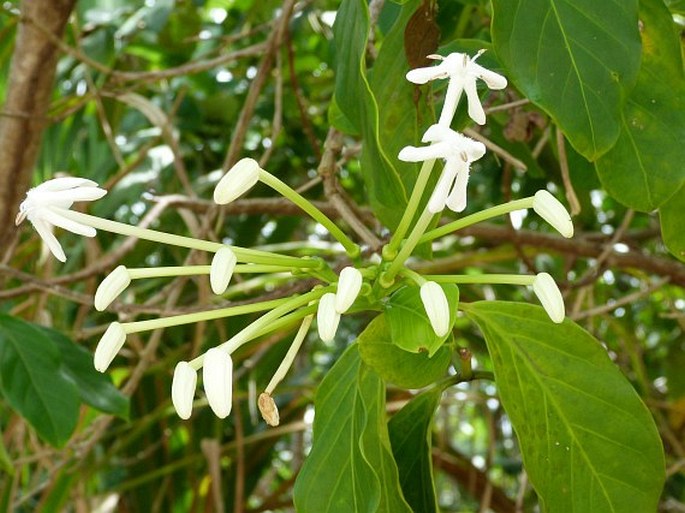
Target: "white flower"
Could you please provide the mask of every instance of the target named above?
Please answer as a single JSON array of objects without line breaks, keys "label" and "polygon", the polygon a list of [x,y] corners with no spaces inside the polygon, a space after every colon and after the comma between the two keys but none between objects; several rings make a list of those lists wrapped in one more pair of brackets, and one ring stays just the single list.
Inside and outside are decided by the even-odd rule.
[{"label": "white flower", "polygon": [[361,289],[363,279],[360,271],[354,267],[348,266],[341,271],[335,296],[335,309],[337,313],[342,314],[346,312],[352,305],[356,299]]},{"label": "white flower", "polygon": [[126,266],[120,265],[113,270],[100,284],[97,289],[94,298],[94,305],[97,311],[104,311],[131,283],[131,279]]},{"label": "white flower", "polygon": [[545,310],[552,321],[556,323],[563,322],[565,315],[565,307],[562,295],[557,285],[552,277],[547,273],[542,272],[536,275],[533,284],[533,290]]},{"label": "white flower", "polygon": [[552,194],[545,190],[540,190],[534,195],[533,206],[534,211],[560,233],[564,237],[569,238],[573,237],[574,229],[570,215],[561,202],[556,199]]},{"label": "white flower", "polygon": [[101,372],[105,372],[115,357],[121,349],[126,339],[126,333],[122,325],[118,322],[112,322],[107,329],[101,338],[96,348],[94,356],[94,366],[97,371]]},{"label": "white flower", "polygon": [[420,296],[425,310],[435,334],[439,337],[443,337],[449,332],[450,324],[450,312],[447,298],[441,286],[437,282],[427,281],[420,288]]},{"label": "white flower", "polygon": [[259,178],[260,168],[258,163],[254,160],[250,158],[243,158],[234,165],[221,179],[215,188],[213,196],[214,202],[220,205],[227,204],[233,201],[251,189],[257,182]]},{"label": "white flower", "polygon": [[427,206],[429,212],[434,214],[442,211],[446,205],[455,212],[462,212],[466,207],[466,193],[471,163],[483,157],[486,151],[485,145],[447,127],[436,124],[429,127],[423,136],[422,142],[431,142],[431,145],[422,147],[406,146],[400,151],[398,158],[403,161],[414,162],[440,158],[445,160],[445,166]]},{"label": "white flower", "polygon": [[181,419],[186,420],[191,416],[193,403],[197,380],[197,371],[187,362],[181,361],[176,364],[173,377],[171,396],[173,405],[177,413]]},{"label": "white flower", "polygon": [[210,271],[210,282],[212,290],[215,294],[219,295],[224,293],[229,284],[237,262],[237,257],[230,247],[226,246],[219,249],[215,254],[212,260]]},{"label": "white flower", "polygon": [[333,293],[326,293],[321,297],[317,313],[317,325],[319,335],[322,341],[329,342],[333,340],[337,331],[340,319],[340,313],[337,312],[335,307],[336,299],[336,295]]},{"label": "white flower", "polygon": [[232,384],[233,364],[231,356],[225,351],[219,348],[212,348],[205,353],[203,367],[203,384],[206,396],[210,407],[217,417],[221,418],[225,418],[230,414],[232,407]]},{"label": "white flower", "polygon": [[63,177],[49,180],[28,191],[25,200],[21,203],[19,212],[16,217],[15,222],[18,226],[25,218],[29,220],[52,253],[59,261],[66,262],[66,256],[60,244],[52,232],[52,225],[57,226],[73,233],[93,238],[96,234],[96,229],[66,218],[60,214],[59,209],[69,209],[75,201],[92,201],[102,197],[108,192],[98,187],[97,183],[87,179],[74,177]]},{"label": "white flower", "polygon": [[477,92],[476,83],[477,78],[483,80],[490,89],[502,89],[506,87],[507,81],[505,77],[484,68],[476,63],[476,59],[485,51],[481,50],[472,58],[465,54],[453,52],[446,57],[438,55],[431,55],[427,57],[441,61],[437,66],[417,68],[408,72],[405,78],[416,84],[424,84],[431,80],[449,78],[449,82],[441,115],[438,123],[449,128],[463,90],[466,94],[468,103],[468,114],[475,122],[481,125],[485,124],[486,117]]}]

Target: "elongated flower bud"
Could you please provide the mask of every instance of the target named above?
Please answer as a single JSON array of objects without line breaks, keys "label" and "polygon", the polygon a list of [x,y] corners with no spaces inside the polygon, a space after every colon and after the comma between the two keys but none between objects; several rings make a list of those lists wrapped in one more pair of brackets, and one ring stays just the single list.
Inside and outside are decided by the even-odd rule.
[{"label": "elongated flower bud", "polygon": [[244,158],[239,161],[221,178],[214,191],[214,202],[221,205],[230,203],[251,189],[258,182],[260,169],[259,165],[254,159],[248,158]]},{"label": "elongated flower bud", "polygon": [[428,281],[421,286],[420,291],[420,295],[425,310],[435,334],[439,337],[443,337],[448,333],[450,326],[450,314],[448,300],[442,288],[437,282]]},{"label": "elongated flower bud", "polygon": [[94,366],[97,371],[101,372],[105,372],[115,357],[121,349],[126,339],[126,334],[122,325],[118,322],[112,322],[107,329],[100,340],[96,348],[94,356]]},{"label": "elongated flower bud", "polygon": [[541,304],[553,322],[558,323],[563,322],[565,315],[565,304],[561,293],[553,278],[547,273],[538,273],[533,283],[533,289]]},{"label": "elongated flower bud", "polygon": [[176,366],[173,375],[171,396],[173,405],[177,413],[181,419],[186,420],[191,416],[194,396],[197,380],[197,371],[185,361],[179,361]]},{"label": "elongated flower bud", "polygon": [[354,267],[349,266],[345,268],[341,271],[335,296],[335,309],[337,313],[342,314],[346,312],[352,305],[359,294],[362,285],[363,279],[360,271]]},{"label": "elongated flower bud", "polygon": [[317,313],[317,325],[319,335],[322,341],[329,342],[333,340],[337,331],[340,319],[340,315],[335,309],[336,295],[333,293],[326,293],[321,297]]},{"label": "elongated flower bud", "polygon": [[213,292],[218,295],[223,294],[227,288],[229,284],[237,262],[237,258],[232,249],[226,246],[217,251],[212,260],[210,271],[210,283]]},{"label": "elongated flower bud", "polygon": [[232,382],[233,364],[231,356],[225,351],[219,348],[212,348],[205,353],[203,368],[203,383],[206,396],[210,407],[217,417],[222,419],[227,417],[230,413],[232,408]]},{"label": "elongated flower bud", "polygon": [[270,394],[264,392],[259,395],[258,400],[258,407],[261,414],[266,423],[271,426],[274,427],[278,426],[280,422],[279,412],[276,404]]},{"label": "elongated flower bud", "polygon": [[121,265],[113,270],[99,285],[94,297],[94,305],[97,311],[104,311],[129,285],[131,281],[128,271],[125,266]]},{"label": "elongated flower bud", "polygon": [[570,215],[562,203],[557,200],[552,194],[545,190],[540,190],[534,195],[533,206],[534,211],[561,234],[564,237],[569,238],[573,236],[574,230]]}]

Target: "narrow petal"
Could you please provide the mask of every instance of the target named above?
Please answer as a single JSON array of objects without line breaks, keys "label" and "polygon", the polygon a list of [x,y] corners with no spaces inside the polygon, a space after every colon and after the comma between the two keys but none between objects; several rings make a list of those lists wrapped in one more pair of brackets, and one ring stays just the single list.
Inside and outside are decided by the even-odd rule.
[{"label": "narrow petal", "polygon": [[94,356],[94,366],[97,371],[101,372],[105,372],[115,357],[121,349],[126,339],[126,334],[122,325],[118,322],[112,322],[107,329],[100,340],[96,348]]},{"label": "narrow petal", "polygon": [[471,65],[474,73],[477,77],[481,79],[485,82],[489,89],[495,90],[499,90],[504,89],[507,85],[507,79],[503,76],[495,72],[489,70],[475,63]]},{"label": "narrow petal", "polygon": [[404,147],[400,152],[398,156],[398,159],[405,162],[416,162],[434,159],[444,158],[447,156],[444,146],[439,144],[431,144],[433,145],[419,147],[409,146]]},{"label": "narrow petal", "polygon": [[445,97],[438,124],[445,127],[449,127],[452,123],[459,102],[464,89],[465,83],[462,77],[453,75],[450,78],[446,92]]},{"label": "narrow petal", "polygon": [[96,234],[96,229],[67,218],[60,214],[59,209],[54,207],[48,207],[50,213],[50,217],[46,218],[48,222],[63,229],[76,234],[88,237],[94,237]]},{"label": "narrow petal", "polygon": [[256,184],[259,179],[260,168],[258,163],[254,160],[250,158],[243,158],[232,167],[221,179],[215,188],[213,196],[215,203],[222,205],[230,203],[251,189]]},{"label": "narrow petal", "polygon": [[48,247],[52,253],[59,261],[64,262],[66,261],[66,256],[59,242],[54,235],[50,226],[41,218],[32,219],[30,216],[29,220],[36,230],[43,241]]},{"label": "narrow petal", "polygon": [[186,420],[191,416],[197,380],[197,371],[185,361],[179,361],[175,368],[172,383],[172,389],[171,393],[172,403],[178,415],[181,419]]},{"label": "narrow petal", "polygon": [[565,307],[563,297],[557,285],[552,277],[547,273],[538,273],[533,283],[533,289],[541,304],[553,322],[558,323],[563,322],[565,315]]},{"label": "narrow petal", "polygon": [[427,205],[427,208],[430,213],[435,214],[443,211],[445,207],[447,198],[454,181],[457,172],[457,168],[454,164],[453,158],[446,162],[441,175]]},{"label": "narrow petal", "polygon": [[469,176],[469,169],[468,165],[461,165],[458,171],[451,191],[446,201],[446,206],[453,211],[458,213],[463,211],[467,205],[467,188]]},{"label": "narrow petal", "polygon": [[231,356],[225,351],[219,348],[212,348],[205,353],[203,368],[203,383],[206,396],[210,407],[217,417],[221,418],[225,418],[230,414],[232,407],[232,381],[233,365]]},{"label": "narrow petal", "polygon": [[72,177],[61,177],[48,180],[35,187],[34,190],[45,191],[52,191],[57,192],[80,187],[98,187],[97,183],[89,179],[78,177]]},{"label": "narrow petal", "polygon": [[534,196],[533,207],[534,211],[554,228],[563,236],[567,238],[572,238],[574,231],[573,223],[570,215],[562,203],[557,200],[552,194],[545,190],[540,190]]},{"label": "narrow petal", "polygon": [[129,285],[131,281],[127,268],[121,264],[113,270],[100,284],[97,289],[94,298],[94,305],[97,311],[104,311]]},{"label": "narrow petal", "polygon": [[431,142],[433,143],[446,141],[450,141],[453,137],[454,131],[449,127],[438,124],[433,124],[425,131],[422,137],[421,141],[425,143]]},{"label": "narrow petal", "polygon": [[321,297],[317,313],[317,326],[319,335],[322,341],[329,342],[335,338],[340,319],[340,315],[335,308],[335,293],[326,293]]},{"label": "narrow petal", "polygon": [[463,146],[468,158],[467,157],[468,162],[473,162],[480,159],[485,155],[486,151],[486,146],[480,142],[464,136]]},{"label": "narrow petal", "polygon": [[443,337],[449,332],[450,324],[450,316],[449,305],[445,293],[440,285],[429,280],[420,287],[420,296],[425,310],[435,334],[439,337]]},{"label": "narrow petal", "polygon": [[223,294],[227,288],[229,284],[237,262],[237,257],[230,247],[226,246],[219,249],[215,254],[212,260],[210,271],[210,284],[213,292],[218,295]]},{"label": "narrow petal", "polygon": [[66,190],[59,193],[60,197],[71,202],[86,201],[93,201],[102,198],[107,194],[107,190],[97,187],[80,187],[77,188]]},{"label": "narrow petal", "polygon": [[359,294],[363,282],[363,278],[360,271],[354,267],[345,267],[341,272],[335,296],[335,309],[337,313],[342,314],[346,312],[352,305]]},{"label": "narrow petal", "polygon": [[486,121],[486,118],[476,87],[475,79],[465,81],[464,87],[468,102],[468,111],[469,117],[479,125],[484,125]]},{"label": "narrow petal", "polygon": [[439,65],[435,66],[417,68],[409,71],[406,75],[407,80],[415,84],[422,85],[434,79],[443,79],[448,77],[447,71]]}]

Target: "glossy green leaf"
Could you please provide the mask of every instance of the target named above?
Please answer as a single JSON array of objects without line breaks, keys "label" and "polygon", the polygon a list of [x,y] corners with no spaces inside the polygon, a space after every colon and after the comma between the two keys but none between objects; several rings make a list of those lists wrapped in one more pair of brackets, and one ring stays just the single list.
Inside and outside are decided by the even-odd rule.
[{"label": "glossy green leaf", "polygon": [[[427,352],[429,356],[433,356],[450,335],[450,333],[440,338],[435,333],[426,314],[420,295],[420,288],[416,286],[406,286],[393,293],[386,305],[386,313],[392,341],[400,348],[410,352]],[[450,309],[450,331],[455,322],[459,296],[459,291],[457,286],[453,284],[441,284],[449,303]]]},{"label": "glossy green leaf", "polygon": [[129,399],[120,392],[113,384],[109,374],[97,372],[93,365],[93,356],[88,350],[76,344],[62,333],[47,328],[39,327],[43,332],[56,346],[61,354],[62,364],[64,372],[74,383],[77,387],[81,400],[87,404],[103,412],[113,414],[128,420],[129,410]]},{"label": "glossy green leaf", "polygon": [[678,38],[674,30],[671,15],[661,0],[642,0],[640,12],[643,46],[642,62],[637,84],[628,99],[623,113],[621,134],[615,146],[595,163],[603,187],[618,201],[634,209],[647,212],[657,208],[670,198],[685,182],[685,169],[682,164],[685,160],[685,110],[682,105],[685,94],[685,86]]},{"label": "glossy green leaf", "polygon": [[412,508],[414,512],[429,513],[439,512],[435,490],[432,461],[432,429],[433,417],[438,406],[442,392],[441,388],[433,388],[415,397],[396,414],[391,419],[388,425],[391,445],[399,469],[400,483],[406,499]]},{"label": "glossy green leaf", "polygon": [[685,212],[684,208],[685,204],[685,185],[683,185],[670,199],[659,208],[662,237],[667,248],[676,258],[685,262]]},{"label": "glossy green leaf", "polygon": [[619,136],[623,101],[635,83],[640,63],[640,40],[638,30],[638,0],[607,1],[583,0],[493,0],[493,16],[492,33],[495,49],[507,72],[507,76],[528,98],[548,112],[562,129],[577,151],[593,161],[611,148]]},{"label": "glossy green leaf", "polygon": [[400,490],[397,467],[392,456],[385,417],[385,388],[381,379],[363,363],[359,355],[358,346],[354,343],[343,355],[325,377],[318,389],[315,400],[315,414],[312,450],[305,462],[295,483],[294,500],[298,513],[412,513]]},{"label": "glossy green leaf", "polygon": [[422,388],[444,377],[450,364],[452,352],[447,345],[442,345],[435,354],[430,358],[426,352],[417,353],[405,351],[393,343],[390,334],[386,314],[381,314],[374,319],[358,337],[359,351],[364,362],[385,380],[403,388],[414,389]]},{"label": "glossy green leaf", "polygon": [[599,513],[655,512],[664,481],[664,456],[659,435],[651,415],[631,385],[610,359],[602,345],[584,330],[569,320],[559,325],[551,323],[542,308],[532,305],[494,301],[472,303],[465,308],[467,315],[478,324],[485,338],[493,363],[496,382],[503,406],[509,415],[520,442],[525,467],[546,513],[586,512]]},{"label": "glossy green leaf", "polygon": [[57,347],[41,330],[31,324],[5,314],[0,314],[0,388],[8,403],[28,421],[42,438],[54,446],[61,446],[68,440],[76,426],[79,409],[79,396],[77,388],[61,369],[61,359]]}]

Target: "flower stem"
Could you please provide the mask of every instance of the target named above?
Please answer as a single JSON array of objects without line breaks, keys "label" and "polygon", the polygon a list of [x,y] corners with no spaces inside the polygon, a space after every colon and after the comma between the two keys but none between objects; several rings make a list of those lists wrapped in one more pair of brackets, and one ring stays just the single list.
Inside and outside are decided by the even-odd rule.
[{"label": "flower stem", "polygon": [[427,242],[459,230],[485,220],[495,217],[518,210],[532,208],[534,197],[530,197],[516,200],[489,208],[436,228],[425,233],[419,240],[419,244]]},{"label": "flower stem", "polygon": [[300,348],[311,325],[313,319],[313,315],[305,317],[293,341],[284,358],[273,376],[264,391],[269,394],[273,392],[275,388],[283,379],[290,368]]},{"label": "flower stem", "polygon": [[[94,228],[126,236],[131,236],[150,241],[209,252],[215,252],[226,246],[224,244],[171,234],[154,230],[137,227],[75,211],[61,208],[51,207],[65,217]],[[258,264],[264,264],[289,266],[301,268],[316,268],[321,266],[321,260],[309,260],[234,246],[230,246],[240,261]]]},{"label": "flower stem", "polygon": [[409,201],[398,226],[387,246],[383,248],[383,255],[388,260],[392,260],[395,256],[404,237],[407,232],[417,210],[435,163],[435,159],[424,161],[413,189]]},{"label": "flower stem", "polygon": [[412,280],[415,284],[419,286],[423,285],[427,281],[425,277],[414,271],[405,267],[400,270],[399,274],[401,274],[407,277]]},{"label": "flower stem", "polygon": [[[211,265],[196,265],[194,266],[177,266],[144,268],[131,268],[127,269],[130,279],[156,278],[182,276],[210,275]],[[259,273],[275,273],[286,272],[291,268],[282,266],[274,265],[246,264],[237,264],[233,272],[238,274]]]},{"label": "flower stem", "polygon": [[275,176],[264,170],[260,170],[260,181],[272,188],[277,192],[290,200],[308,214],[316,221],[325,227],[331,234],[344,247],[350,258],[357,258],[361,252],[359,246],[355,243],[329,218],[309,201]]},{"label": "flower stem", "polygon": [[518,285],[532,285],[537,275],[494,274],[481,274],[479,275],[423,275],[424,279],[441,283],[468,284],[495,284]]}]

